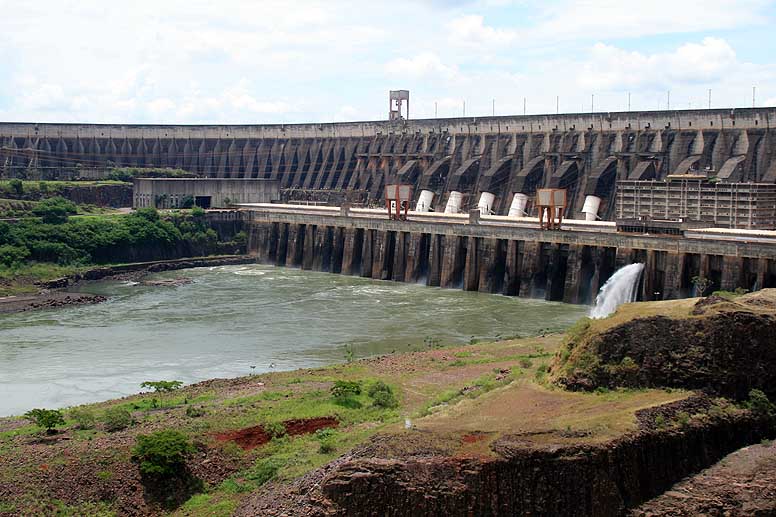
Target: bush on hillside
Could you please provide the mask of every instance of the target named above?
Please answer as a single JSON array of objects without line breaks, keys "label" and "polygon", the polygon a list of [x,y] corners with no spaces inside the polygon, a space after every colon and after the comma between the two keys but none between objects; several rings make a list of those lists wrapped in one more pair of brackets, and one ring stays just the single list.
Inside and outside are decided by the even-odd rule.
[{"label": "bush on hillside", "polygon": [[382,381],[378,381],[371,385],[368,391],[368,395],[373,399],[373,406],[386,409],[392,409],[398,407],[398,400],[392,388]]},{"label": "bush on hillside", "polygon": [[136,445],[132,451],[133,457],[139,464],[139,468],[142,474],[153,477],[168,478],[181,476],[186,472],[185,463],[187,456],[195,452],[195,448],[187,436],[177,430],[163,430],[147,435],[139,435],[136,439]]},{"label": "bush on hillside", "polygon": [[53,224],[61,224],[67,221],[68,215],[77,213],[77,208],[75,204],[68,200],[60,196],[57,196],[45,199],[37,204],[32,211],[36,216],[41,217],[44,223]]},{"label": "bush on hillside", "polygon": [[102,419],[105,429],[109,432],[114,432],[126,429],[133,423],[132,415],[127,409],[120,407],[111,407],[105,411]]},{"label": "bush on hillside", "polygon": [[5,244],[0,246],[0,264],[10,268],[20,266],[30,254],[30,252],[27,248]]},{"label": "bush on hillside", "polygon": [[61,412],[57,410],[43,409],[33,409],[24,414],[26,418],[34,422],[37,426],[45,429],[48,435],[56,432],[55,427],[59,425],[64,425],[65,421]]}]

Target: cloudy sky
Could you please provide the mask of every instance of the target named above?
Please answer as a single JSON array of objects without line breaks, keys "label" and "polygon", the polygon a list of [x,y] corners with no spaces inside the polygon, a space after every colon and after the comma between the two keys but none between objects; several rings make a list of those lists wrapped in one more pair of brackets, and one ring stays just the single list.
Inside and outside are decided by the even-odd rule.
[{"label": "cloudy sky", "polygon": [[467,116],[491,115],[494,100],[496,114],[522,114],[524,98],[528,114],[555,112],[558,98],[560,112],[591,111],[613,111],[626,109],[629,91],[633,110],[665,108],[669,89],[671,108],[707,107],[710,88],[714,107],[751,107],[753,85],[758,106],[776,105],[775,0],[619,0],[579,1],[439,0],[411,1],[287,0],[135,0],[128,2],[97,0],[39,0],[34,2],[0,1],[0,121],[148,123],[260,123],[386,119],[388,89],[411,90],[411,118],[461,116],[465,102]]}]

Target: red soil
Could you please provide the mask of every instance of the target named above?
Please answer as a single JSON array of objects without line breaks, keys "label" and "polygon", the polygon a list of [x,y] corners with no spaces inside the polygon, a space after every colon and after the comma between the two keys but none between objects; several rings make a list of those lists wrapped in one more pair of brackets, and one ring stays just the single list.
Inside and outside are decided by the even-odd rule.
[{"label": "red soil", "polygon": [[[237,430],[215,434],[216,441],[232,441],[245,450],[250,450],[262,445],[270,441],[271,437],[260,425]],[[284,421],[283,424],[288,435],[293,436],[312,433],[320,429],[338,427],[338,420],[334,417],[318,417],[307,419],[295,419]]]}]

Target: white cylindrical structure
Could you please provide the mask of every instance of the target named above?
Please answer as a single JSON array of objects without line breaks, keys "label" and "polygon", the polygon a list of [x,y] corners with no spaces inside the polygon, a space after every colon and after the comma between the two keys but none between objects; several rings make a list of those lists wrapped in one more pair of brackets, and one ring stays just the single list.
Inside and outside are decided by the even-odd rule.
[{"label": "white cylindrical structure", "polygon": [[478,207],[481,215],[490,215],[495,199],[495,194],[488,192],[482,192],[478,203]]},{"label": "white cylindrical structure", "polygon": [[590,221],[595,221],[597,218],[597,214],[602,200],[598,196],[586,196],[583,207],[581,211],[585,214],[585,220]]},{"label": "white cylindrical structure", "polygon": [[422,190],[419,197],[417,202],[415,212],[427,212],[431,209],[434,193],[428,190]]},{"label": "white cylindrical structure", "polygon": [[444,213],[452,214],[456,214],[460,212],[461,205],[462,201],[462,193],[458,191],[451,191],[446,205]]},{"label": "white cylindrical structure", "polygon": [[525,209],[527,205],[528,200],[528,196],[524,194],[520,193],[515,193],[512,200],[508,214],[509,217],[522,217],[526,215]]}]

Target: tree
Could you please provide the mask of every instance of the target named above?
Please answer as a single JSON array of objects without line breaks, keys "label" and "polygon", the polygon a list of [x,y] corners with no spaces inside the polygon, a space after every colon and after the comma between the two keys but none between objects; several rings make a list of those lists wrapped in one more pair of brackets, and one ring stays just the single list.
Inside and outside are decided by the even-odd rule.
[{"label": "tree", "polygon": [[60,196],[55,196],[42,201],[31,211],[36,215],[42,218],[44,223],[57,224],[61,224],[67,221],[68,215],[77,213],[76,205],[70,201]]},{"label": "tree", "polygon": [[171,381],[146,381],[141,384],[141,388],[145,388],[152,389],[157,393],[168,393],[174,391],[178,389],[183,385],[182,381],[175,380]]},{"label": "tree", "polygon": [[142,474],[149,476],[161,478],[171,478],[181,476],[185,473],[185,461],[187,456],[195,452],[195,448],[186,435],[176,430],[165,430],[146,435],[139,435],[136,439],[136,445],[132,451],[133,457],[139,464],[139,468]]},{"label": "tree", "polygon": [[695,276],[690,280],[696,289],[696,294],[699,296],[704,296],[706,292],[711,287],[713,282],[709,279],[703,276]]},{"label": "tree", "polygon": [[0,245],[0,264],[10,268],[21,265],[30,254],[29,250],[25,247],[15,246],[6,244],[4,245]]},{"label": "tree", "polygon": [[55,434],[55,427],[59,425],[64,425],[65,421],[61,412],[57,410],[43,409],[33,409],[24,414],[24,417],[32,421],[38,426],[46,429],[46,434]]}]

